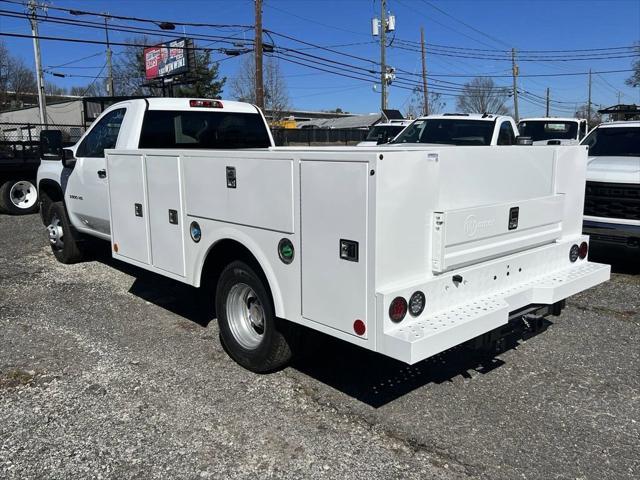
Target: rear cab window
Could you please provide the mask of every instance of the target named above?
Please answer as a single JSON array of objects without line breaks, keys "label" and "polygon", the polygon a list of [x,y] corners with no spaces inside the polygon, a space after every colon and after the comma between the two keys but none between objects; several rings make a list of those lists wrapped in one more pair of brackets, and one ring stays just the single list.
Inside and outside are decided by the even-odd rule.
[{"label": "rear cab window", "polygon": [[432,119],[420,119],[415,121],[402,132],[392,143],[414,143],[443,144],[463,146],[468,145],[490,145],[494,131],[495,121],[463,119],[441,118],[436,118]]},{"label": "rear cab window", "polygon": [[578,139],[578,121],[541,121],[531,120],[529,121],[523,121],[519,123],[520,136],[529,137],[534,141],[555,140],[573,140]]},{"label": "rear cab window", "polygon": [[139,148],[179,149],[227,149],[266,148],[271,146],[270,138],[262,116],[257,113],[223,112],[217,111],[184,111],[148,110],[144,116],[139,143]]}]

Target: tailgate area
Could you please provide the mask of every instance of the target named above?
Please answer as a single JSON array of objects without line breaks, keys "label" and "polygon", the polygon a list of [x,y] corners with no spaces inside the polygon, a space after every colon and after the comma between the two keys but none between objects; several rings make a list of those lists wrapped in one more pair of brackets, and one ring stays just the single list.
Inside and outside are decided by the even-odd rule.
[{"label": "tailgate area", "polygon": [[[507,323],[511,312],[530,305],[550,305],[607,280],[610,276],[610,266],[582,260],[571,263],[567,254],[574,241],[547,245],[454,271],[416,284],[408,285],[403,288],[377,292],[377,313],[383,321],[379,351],[392,357],[412,364],[455,346]],[[426,298],[426,309],[416,319],[408,315],[399,323],[392,323],[387,313],[391,302],[396,296],[410,297],[414,291],[423,291]],[[588,237],[582,237],[574,242],[586,241]]]},{"label": "tailgate area", "polygon": [[478,207],[458,209],[434,213],[432,229],[432,268],[434,272],[440,273],[469,264],[555,241],[562,233],[563,195],[551,195],[545,197]]}]

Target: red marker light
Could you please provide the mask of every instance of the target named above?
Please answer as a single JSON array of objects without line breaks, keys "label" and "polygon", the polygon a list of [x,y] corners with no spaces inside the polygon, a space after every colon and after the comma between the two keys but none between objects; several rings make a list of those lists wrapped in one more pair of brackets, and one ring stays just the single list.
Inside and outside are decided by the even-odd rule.
[{"label": "red marker light", "polygon": [[189,103],[190,107],[211,108],[223,108],[223,103],[217,100],[190,100]]},{"label": "red marker light", "polygon": [[366,331],[366,326],[364,322],[359,319],[354,321],[353,328],[355,333],[360,336],[364,335]]},{"label": "red marker light", "polygon": [[407,301],[402,297],[396,297],[391,303],[389,309],[389,313],[390,319],[394,322],[399,322],[403,320],[407,312]]},{"label": "red marker light", "polygon": [[579,258],[581,259],[585,259],[587,256],[589,248],[587,242],[582,242],[579,248]]}]

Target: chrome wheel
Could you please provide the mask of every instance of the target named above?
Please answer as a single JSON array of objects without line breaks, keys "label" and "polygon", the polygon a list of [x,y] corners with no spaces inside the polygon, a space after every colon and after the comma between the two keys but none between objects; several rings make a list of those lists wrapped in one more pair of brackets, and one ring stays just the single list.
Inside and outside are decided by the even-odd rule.
[{"label": "chrome wheel", "polygon": [[243,347],[249,350],[255,349],[262,341],[264,336],[265,320],[265,310],[257,295],[251,287],[243,283],[238,283],[231,288],[228,294],[226,302],[226,314],[229,326],[232,334],[238,343]]},{"label": "chrome wheel", "polygon": [[53,248],[59,249],[63,249],[64,245],[63,240],[63,232],[62,221],[56,213],[53,213],[50,220],[50,223],[47,227],[48,235],[50,243]]},{"label": "chrome wheel", "polygon": [[12,185],[9,194],[11,202],[17,208],[24,210],[31,208],[36,204],[38,196],[36,188],[30,181],[18,181]]}]

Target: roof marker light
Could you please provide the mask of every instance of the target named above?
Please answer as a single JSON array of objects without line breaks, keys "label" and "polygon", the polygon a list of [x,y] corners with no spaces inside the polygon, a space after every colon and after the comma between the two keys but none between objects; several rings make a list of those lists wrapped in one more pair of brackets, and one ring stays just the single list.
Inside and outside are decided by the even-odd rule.
[{"label": "roof marker light", "polygon": [[189,103],[190,107],[211,108],[223,108],[223,103],[217,100],[197,100],[193,99],[189,101]]}]

